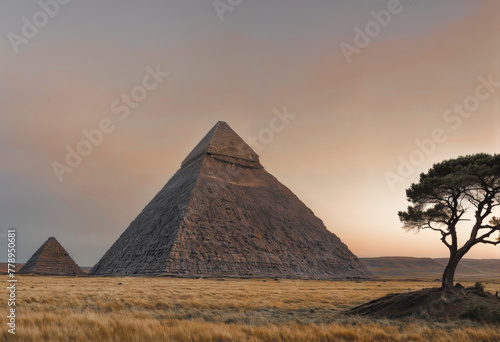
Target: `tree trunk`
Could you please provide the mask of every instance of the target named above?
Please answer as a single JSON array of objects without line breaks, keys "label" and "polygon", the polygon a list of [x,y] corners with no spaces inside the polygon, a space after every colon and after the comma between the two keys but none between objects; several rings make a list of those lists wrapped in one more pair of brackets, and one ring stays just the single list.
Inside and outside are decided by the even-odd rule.
[{"label": "tree trunk", "polygon": [[460,256],[454,255],[456,256],[450,257],[450,258],[444,272],[442,279],[442,286],[441,288],[445,289],[449,289],[453,288],[454,284],[454,277],[456,269],[461,258],[461,256]]}]

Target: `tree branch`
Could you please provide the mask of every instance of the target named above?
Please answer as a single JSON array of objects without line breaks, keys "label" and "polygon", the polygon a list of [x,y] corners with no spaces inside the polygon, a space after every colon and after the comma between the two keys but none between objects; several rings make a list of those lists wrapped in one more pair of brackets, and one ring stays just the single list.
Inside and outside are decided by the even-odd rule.
[{"label": "tree branch", "polygon": [[452,247],[446,240],[447,236],[451,235],[451,232],[447,232],[442,230],[442,229],[432,227],[429,222],[426,228],[436,231],[440,232],[442,236],[441,239],[441,240],[450,250]]},{"label": "tree branch", "polygon": [[478,243],[489,244],[496,246],[496,245],[500,244],[500,240],[495,242],[494,241],[484,240],[485,241],[481,241]]},{"label": "tree branch", "polygon": [[483,242],[483,240],[487,238],[492,234],[498,230],[498,229],[494,228],[496,229],[492,229],[488,232],[484,234],[478,238],[474,240],[474,243]]},{"label": "tree branch", "polygon": [[478,228],[481,229],[485,229],[500,230],[500,225],[493,226],[491,225],[482,225]]}]

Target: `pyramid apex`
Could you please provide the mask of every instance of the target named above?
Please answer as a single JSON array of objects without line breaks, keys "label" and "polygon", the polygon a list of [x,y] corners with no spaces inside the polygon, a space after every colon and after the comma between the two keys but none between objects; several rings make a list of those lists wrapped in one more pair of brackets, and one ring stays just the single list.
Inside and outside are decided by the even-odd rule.
[{"label": "pyramid apex", "polygon": [[181,168],[186,166],[199,159],[207,155],[220,160],[248,167],[262,168],[257,153],[224,121],[218,121],[213,127],[191,152],[181,164]]},{"label": "pyramid apex", "polygon": [[50,237],[46,240],[44,244],[46,244],[50,242],[54,242],[60,245],[59,241],[54,237],[52,236]]}]

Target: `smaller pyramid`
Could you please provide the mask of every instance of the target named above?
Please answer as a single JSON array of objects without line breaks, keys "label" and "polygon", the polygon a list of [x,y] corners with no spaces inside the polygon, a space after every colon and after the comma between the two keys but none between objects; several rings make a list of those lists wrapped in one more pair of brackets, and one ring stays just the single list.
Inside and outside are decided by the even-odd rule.
[{"label": "smaller pyramid", "polygon": [[20,274],[29,274],[27,273],[46,275],[84,275],[85,273],[74,261],[69,255],[69,254],[54,237],[50,237],[33,255],[19,271]]}]

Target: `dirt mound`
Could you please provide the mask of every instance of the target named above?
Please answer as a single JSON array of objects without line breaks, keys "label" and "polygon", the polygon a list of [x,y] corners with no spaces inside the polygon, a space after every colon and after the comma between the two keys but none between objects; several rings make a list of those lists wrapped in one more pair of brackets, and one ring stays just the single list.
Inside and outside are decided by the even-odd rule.
[{"label": "dirt mound", "polygon": [[500,322],[500,299],[494,295],[475,287],[461,289],[445,290],[438,288],[430,288],[412,292],[404,293],[390,294],[346,311],[344,314],[376,317],[397,318],[412,316],[433,320],[443,321],[461,318],[482,321],[496,321]]}]

